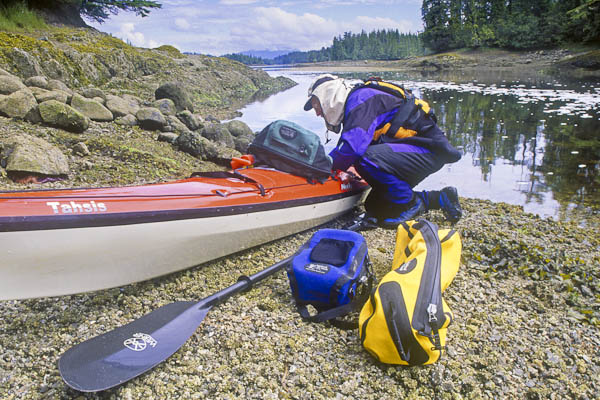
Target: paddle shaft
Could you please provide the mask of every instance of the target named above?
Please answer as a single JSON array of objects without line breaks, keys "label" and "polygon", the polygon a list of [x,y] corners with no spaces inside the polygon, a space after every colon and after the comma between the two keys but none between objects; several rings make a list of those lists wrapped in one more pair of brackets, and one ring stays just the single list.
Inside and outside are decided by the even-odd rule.
[{"label": "paddle shaft", "polygon": [[202,306],[200,307],[210,308],[219,304],[220,304],[232,296],[243,291],[251,290],[253,285],[272,275],[285,267],[286,265],[292,257],[289,257],[276,263],[267,268],[249,276],[243,275],[239,277],[236,283],[218,292],[203,299],[197,304]]},{"label": "paddle shaft", "polygon": [[[269,267],[250,276],[243,275],[239,277],[236,283],[214,294],[203,299],[197,304],[202,306],[200,307],[210,308],[222,303],[230,297],[240,292],[251,289],[253,285],[272,275],[285,267],[290,260],[294,257],[295,254],[274,264]],[[357,231],[363,226],[363,221],[359,219],[359,221],[344,229],[353,231]]]}]

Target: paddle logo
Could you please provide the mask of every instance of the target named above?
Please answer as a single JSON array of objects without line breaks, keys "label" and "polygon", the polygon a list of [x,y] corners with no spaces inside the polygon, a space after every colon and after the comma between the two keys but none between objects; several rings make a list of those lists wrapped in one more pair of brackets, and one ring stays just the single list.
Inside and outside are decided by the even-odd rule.
[{"label": "paddle logo", "polygon": [[138,352],[142,351],[146,349],[148,345],[155,348],[157,341],[148,334],[142,333],[136,333],[130,338],[126,339],[123,343],[125,347],[131,350]]}]

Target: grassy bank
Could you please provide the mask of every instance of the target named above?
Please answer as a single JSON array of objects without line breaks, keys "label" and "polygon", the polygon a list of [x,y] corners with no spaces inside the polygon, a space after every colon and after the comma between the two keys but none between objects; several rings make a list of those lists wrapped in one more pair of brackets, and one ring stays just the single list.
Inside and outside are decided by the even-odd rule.
[{"label": "grassy bank", "polygon": [[32,32],[38,30],[46,30],[50,28],[45,22],[43,18],[33,11],[29,9],[22,3],[17,3],[8,6],[0,5],[0,31],[17,32]]}]

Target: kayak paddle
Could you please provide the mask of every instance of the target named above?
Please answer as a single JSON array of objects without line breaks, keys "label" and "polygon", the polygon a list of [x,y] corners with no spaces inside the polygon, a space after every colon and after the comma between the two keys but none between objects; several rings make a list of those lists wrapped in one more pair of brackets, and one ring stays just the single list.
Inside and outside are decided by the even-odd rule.
[{"label": "kayak paddle", "polygon": [[67,385],[81,392],[95,392],[105,390],[122,384],[153,368],[176,352],[196,330],[211,308],[223,302],[230,297],[242,291],[251,289],[253,285],[284,268],[291,258],[290,257],[250,276],[241,275],[236,283],[199,301],[179,301],[165,305],[130,323],[76,345],[65,352],[57,362],[61,376]]}]

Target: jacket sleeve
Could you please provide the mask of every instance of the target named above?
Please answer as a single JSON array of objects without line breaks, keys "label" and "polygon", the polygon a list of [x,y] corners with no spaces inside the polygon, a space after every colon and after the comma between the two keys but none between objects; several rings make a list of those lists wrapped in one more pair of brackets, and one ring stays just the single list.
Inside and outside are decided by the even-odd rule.
[{"label": "jacket sleeve", "polygon": [[340,170],[344,171],[357,161],[365,153],[373,138],[376,128],[384,122],[392,118],[395,112],[399,101],[393,96],[374,89],[360,89],[350,94],[347,100],[343,125],[343,130],[339,141],[337,145],[329,154],[332,158],[334,170]]}]

